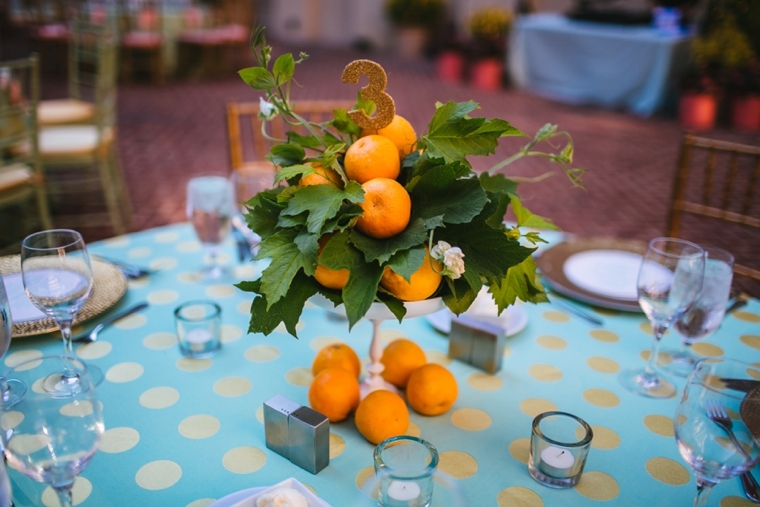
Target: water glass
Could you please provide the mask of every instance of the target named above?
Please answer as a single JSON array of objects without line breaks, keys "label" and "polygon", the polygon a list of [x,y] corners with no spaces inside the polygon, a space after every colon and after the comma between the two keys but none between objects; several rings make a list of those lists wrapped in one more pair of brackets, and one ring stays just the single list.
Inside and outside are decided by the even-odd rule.
[{"label": "water glass", "polygon": [[428,507],[431,503],[433,492],[433,477],[438,464],[439,456],[435,447],[426,441],[412,436],[399,436],[389,438],[377,445],[374,452],[374,469],[379,482],[379,505],[383,507]]},{"label": "water glass", "polygon": [[[0,273],[0,359],[6,354],[11,343],[13,326],[12,321],[9,302],[5,288],[2,275]],[[26,386],[17,380],[7,380],[4,375],[0,374],[0,404],[7,408],[17,403],[26,390]],[[0,499],[0,507],[2,507],[2,502]]]},{"label": "water glass", "polygon": [[207,279],[218,279],[224,272],[218,261],[220,246],[231,230],[231,219],[235,212],[235,208],[232,186],[228,179],[222,176],[203,176],[190,179],[187,188],[187,215],[192,224],[199,239],[211,258],[211,264],[204,274]]},{"label": "water glass", "polygon": [[528,466],[530,475],[538,482],[543,485],[554,488],[568,488],[577,484],[581,477],[593,436],[593,432],[590,426],[582,419],[569,413],[553,411],[540,414],[533,420]]},{"label": "water glass", "polygon": [[221,347],[221,307],[215,303],[204,301],[190,301],[179,306],[174,310],[176,329],[181,353],[186,357],[195,358],[206,358],[214,356]]},{"label": "water glass", "polygon": [[233,186],[235,201],[238,205],[242,205],[255,195],[274,186],[274,177],[275,171],[273,165],[267,162],[267,163],[239,169],[232,172],[230,179]]}]

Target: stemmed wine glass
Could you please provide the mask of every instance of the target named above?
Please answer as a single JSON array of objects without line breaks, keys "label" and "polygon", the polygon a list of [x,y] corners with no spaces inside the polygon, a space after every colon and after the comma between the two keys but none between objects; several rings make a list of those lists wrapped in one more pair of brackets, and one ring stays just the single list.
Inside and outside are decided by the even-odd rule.
[{"label": "stemmed wine glass", "polygon": [[[59,365],[43,384],[44,389],[56,392],[61,395],[78,393],[84,387],[80,382],[77,370],[73,368],[68,358],[74,357],[71,339],[71,327],[75,317],[88,298],[92,290],[93,280],[89,256],[81,234],[72,230],[61,229],[38,232],[27,237],[22,241],[21,260],[22,278],[26,294],[36,307],[54,319],[61,331],[64,347],[64,352]],[[90,370],[102,379],[102,373],[94,367]]]},{"label": "stemmed wine glass", "polygon": [[700,291],[704,272],[704,251],[700,246],[687,241],[671,238],[656,238],[650,241],[639,270],[637,283],[640,306],[652,324],[655,337],[646,368],[623,371],[619,378],[625,388],[637,395],[656,398],[669,398],[675,396],[676,390],[674,383],[656,371],[656,366],[661,338],[670,325],[692,307]]},{"label": "stemmed wine glass", "polygon": [[709,246],[703,246],[705,253],[705,272],[701,291],[696,301],[690,310],[684,314],[674,323],[673,327],[681,338],[681,350],[669,352],[671,362],[661,367],[666,371],[677,376],[686,377],[692,370],[695,364],[700,358],[694,355],[690,348],[695,341],[706,338],[716,331],[722,322],[729,299],[733,275],[734,257],[728,252],[720,248]]},{"label": "stemmed wine glass", "polygon": [[[9,303],[2,276],[0,273],[0,359],[6,354],[10,345],[12,337],[12,320]],[[14,380],[9,381],[4,376],[0,375],[0,404],[9,407],[15,404],[26,391],[26,385]]]},{"label": "stemmed wine glass", "polygon": [[[97,451],[104,429],[101,407],[96,397],[95,386],[84,363],[74,357],[68,357],[70,371],[76,373],[81,389],[66,396],[40,389],[30,389],[11,410],[14,416],[0,418],[0,427],[7,461],[10,467],[37,481],[49,484],[55,491],[63,507],[72,507],[72,487],[76,478],[86,467]],[[60,356],[46,356],[21,363],[8,372],[8,377],[30,385],[46,381],[46,372],[60,364]],[[4,416],[9,412],[9,408],[0,408]]]},{"label": "stemmed wine glass", "polygon": [[205,278],[212,280],[221,277],[224,272],[218,261],[220,245],[229,233],[231,228],[231,219],[237,210],[234,202],[232,185],[227,178],[220,176],[203,176],[190,179],[187,188],[187,215],[192,224],[199,239],[211,258],[211,265],[204,273]]},{"label": "stemmed wine glass", "polygon": [[[689,377],[677,407],[674,421],[675,435],[680,453],[695,473],[697,485],[697,492],[693,506],[704,505],[713,487],[719,482],[748,472],[760,459],[760,435],[752,436],[745,423],[745,417],[751,416],[742,409],[746,393],[728,387],[732,381],[750,381],[760,378],[760,370],[757,366],[726,358],[709,358],[698,361]],[[730,418],[730,427],[742,450],[734,444],[727,431],[708,416],[709,405],[722,407]]]}]

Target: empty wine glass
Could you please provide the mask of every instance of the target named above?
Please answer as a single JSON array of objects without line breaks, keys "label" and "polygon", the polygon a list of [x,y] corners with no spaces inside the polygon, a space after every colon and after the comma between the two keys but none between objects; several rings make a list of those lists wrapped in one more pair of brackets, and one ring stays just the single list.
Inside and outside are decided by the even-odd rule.
[{"label": "empty wine glass", "polygon": [[[60,396],[56,393],[34,388],[30,389],[13,408],[0,408],[3,413],[0,423],[6,458],[10,467],[39,482],[48,484],[56,491],[62,507],[72,506],[72,487],[76,478],[86,467],[97,451],[104,429],[100,403],[96,399],[95,385],[89,375],[87,367],[79,359],[68,357],[70,371],[75,372],[82,389],[67,396]],[[46,372],[60,364],[60,356],[46,356],[21,363],[8,372],[9,379],[19,380],[28,386],[46,382]]]},{"label": "empty wine glass", "polygon": [[669,351],[670,362],[663,366],[664,370],[677,376],[686,377],[699,359],[691,350],[691,345],[696,341],[706,338],[718,329],[723,319],[729,298],[733,275],[734,257],[727,251],[716,247],[704,246],[705,256],[705,272],[701,291],[696,301],[690,310],[684,314],[674,323],[673,327],[681,338],[681,349],[677,351]]},{"label": "empty wine glass", "polygon": [[[27,237],[22,241],[21,262],[22,278],[26,294],[36,307],[55,320],[61,331],[64,349],[60,364],[43,385],[43,388],[61,394],[75,394],[82,389],[77,372],[67,359],[74,356],[71,340],[71,327],[75,317],[88,298],[92,290],[93,280],[89,256],[83,238],[77,231],[60,229],[38,232]],[[93,367],[91,371],[102,376],[101,372]]]},{"label": "empty wine glass", "polygon": [[[12,321],[9,303],[2,276],[0,273],[0,359],[6,354],[11,342],[12,334]],[[4,376],[0,375],[0,404],[10,407],[15,404],[26,391],[26,386],[17,381],[11,380],[7,380]]]},{"label": "empty wine glass", "polygon": [[[742,408],[746,393],[727,387],[731,384],[728,380],[755,380],[760,378],[760,370],[757,366],[726,358],[710,358],[698,361],[689,377],[677,407],[674,421],[675,435],[680,453],[695,473],[697,488],[694,506],[703,505],[712,489],[718,482],[741,475],[751,469],[760,459],[760,444],[755,440],[745,424],[745,417],[751,417]],[[735,445],[726,430],[708,416],[709,405],[722,407],[727,413],[731,429],[740,446]]]},{"label": "empty wine glass", "polygon": [[208,279],[218,279],[224,272],[218,261],[220,246],[230,231],[231,225],[231,219],[235,212],[236,207],[234,202],[232,185],[227,178],[220,176],[202,176],[190,179],[187,188],[187,215],[193,226],[198,237],[211,259],[211,263],[204,273],[204,277]]},{"label": "empty wine glass", "polygon": [[619,378],[625,388],[637,395],[656,398],[669,398],[675,396],[676,390],[674,383],[669,379],[656,371],[656,366],[661,338],[671,324],[689,310],[694,303],[701,288],[704,271],[704,251],[700,246],[687,241],[671,238],[656,238],[650,241],[639,270],[637,284],[640,306],[652,324],[655,339],[645,368],[622,371]]}]

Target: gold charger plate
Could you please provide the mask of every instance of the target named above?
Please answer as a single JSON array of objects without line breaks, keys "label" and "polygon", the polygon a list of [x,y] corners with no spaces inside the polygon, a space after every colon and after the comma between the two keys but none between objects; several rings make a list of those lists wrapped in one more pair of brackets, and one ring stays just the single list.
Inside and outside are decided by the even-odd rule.
[{"label": "gold charger plate", "polygon": [[646,243],[636,240],[630,240],[615,238],[595,237],[597,238],[581,238],[565,241],[546,250],[535,260],[546,284],[555,291],[571,298],[599,307],[632,312],[642,312],[637,301],[614,298],[590,291],[577,285],[569,280],[565,274],[563,268],[566,261],[574,254],[596,250],[613,250],[625,252],[630,252],[643,255],[647,247]]},{"label": "gold charger plate", "polygon": [[[115,305],[127,291],[127,280],[121,271],[114,265],[96,258],[91,258],[91,264],[93,275],[93,288],[90,296],[77,315],[74,324],[83,322],[104,312]],[[13,323],[12,337],[16,338],[37,335],[57,331],[58,327],[51,317],[37,320]],[[0,273],[4,276],[21,272],[20,255],[11,256],[0,257]]]},{"label": "gold charger plate", "polygon": [[760,386],[747,393],[740,406],[740,415],[750,433],[760,446]]}]

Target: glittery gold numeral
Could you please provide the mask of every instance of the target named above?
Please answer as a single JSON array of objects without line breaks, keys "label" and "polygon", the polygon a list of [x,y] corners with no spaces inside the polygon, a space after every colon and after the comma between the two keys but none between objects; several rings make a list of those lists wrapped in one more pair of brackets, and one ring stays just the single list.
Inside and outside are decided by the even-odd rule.
[{"label": "glittery gold numeral", "polygon": [[387,82],[387,76],[383,68],[377,63],[363,58],[352,62],[346,66],[342,74],[342,82],[356,84],[362,75],[366,75],[369,80],[368,85],[362,88],[360,93],[364,100],[373,100],[376,106],[376,113],[374,117],[370,117],[362,110],[353,110],[348,112],[349,117],[359,126],[363,128],[376,130],[385,127],[391,123],[395,114],[395,104],[391,96],[384,92]]}]

